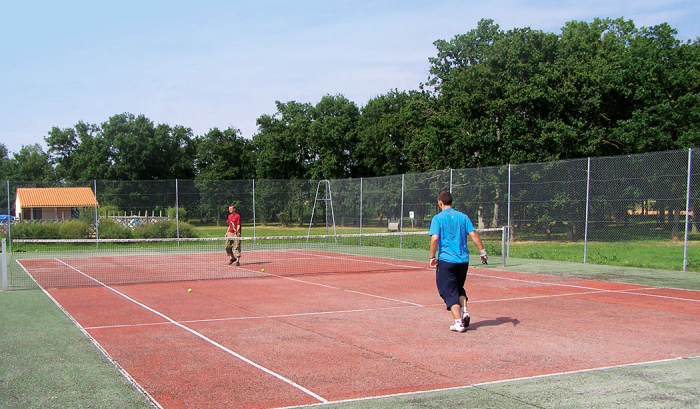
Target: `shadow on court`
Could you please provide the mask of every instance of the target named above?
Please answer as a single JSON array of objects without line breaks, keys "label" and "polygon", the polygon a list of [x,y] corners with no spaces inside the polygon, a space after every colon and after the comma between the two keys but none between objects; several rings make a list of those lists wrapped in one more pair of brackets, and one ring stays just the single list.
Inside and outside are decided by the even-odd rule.
[{"label": "shadow on court", "polygon": [[475,330],[481,327],[497,326],[509,323],[513,323],[513,326],[517,326],[520,322],[517,318],[505,317],[500,317],[490,320],[485,320],[477,322],[474,322],[469,325],[468,330]]}]

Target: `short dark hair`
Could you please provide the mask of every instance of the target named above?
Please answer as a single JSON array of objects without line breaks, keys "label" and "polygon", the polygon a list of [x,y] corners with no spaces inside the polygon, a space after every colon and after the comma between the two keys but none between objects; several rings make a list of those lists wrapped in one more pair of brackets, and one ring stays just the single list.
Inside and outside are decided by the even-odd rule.
[{"label": "short dark hair", "polygon": [[452,196],[449,191],[444,191],[444,190],[440,192],[438,196],[438,200],[442,201],[444,205],[451,205],[452,203]]}]

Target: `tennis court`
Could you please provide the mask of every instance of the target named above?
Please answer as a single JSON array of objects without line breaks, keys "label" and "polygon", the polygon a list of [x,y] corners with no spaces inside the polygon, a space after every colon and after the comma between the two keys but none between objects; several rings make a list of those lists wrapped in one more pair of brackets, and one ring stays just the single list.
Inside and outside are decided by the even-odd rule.
[{"label": "tennis court", "polygon": [[[260,250],[245,242],[241,267],[231,266],[221,248],[199,247],[195,250],[164,252],[147,248],[124,252],[57,252],[15,260],[153,400],[154,404],[164,407],[286,407],[462,387],[496,381],[700,355],[700,293],[695,292],[510,271],[495,266],[471,266],[467,284],[472,322],[466,334],[449,332],[450,317],[435,289],[434,273],[421,258],[426,251],[402,251],[345,245],[341,253],[325,239],[325,244],[312,246],[300,240],[284,247],[259,242]],[[411,257],[395,256],[411,252]]]}]

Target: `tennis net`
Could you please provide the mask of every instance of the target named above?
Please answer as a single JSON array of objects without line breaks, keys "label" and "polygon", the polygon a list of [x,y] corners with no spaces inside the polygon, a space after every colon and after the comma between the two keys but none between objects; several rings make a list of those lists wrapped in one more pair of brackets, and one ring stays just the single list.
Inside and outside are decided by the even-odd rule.
[{"label": "tennis net", "polygon": [[[261,278],[327,274],[357,274],[399,272],[409,272],[427,268],[430,239],[426,231],[415,232],[308,236],[240,237],[242,252],[239,265],[231,265],[225,251],[226,238],[142,239],[59,240],[37,239],[13,240],[10,267],[11,286],[17,287],[27,280],[44,288],[53,288],[104,285],[108,286],[131,284],[217,279]],[[478,230],[493,264],[502,263],[505,245],[503,228]],[[471,254],[479,254],[473,245],[470,249]]]}]

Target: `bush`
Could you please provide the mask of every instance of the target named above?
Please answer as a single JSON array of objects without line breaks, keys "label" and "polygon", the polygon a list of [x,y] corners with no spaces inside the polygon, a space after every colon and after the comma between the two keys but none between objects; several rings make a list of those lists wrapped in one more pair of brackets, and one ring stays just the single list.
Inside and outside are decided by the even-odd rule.
[{"label": "bush", "polygon": [[175,207],[168,207],[166,210],[166,214],[168,218],[172,219],[176,219],[176,215],[179,220],[187,220],[187,212],[185,208],[181,207],[177,207],[177,213]]},{"label": "bush", "polygon": [[103,205],[98,208],[98,215],[103,217],[104,216],[109,216],[118,215],[120,214],[119,207],[115,205]]},{"label": "bush", "polygon": [[85,239],[90,238],[92,232],[92,228],[87,224],[81,221],[77,220],[72,220],[70,221],[65,221],[58,223],[58,227],[59,235],[61,239]]},{"label": "bush", "polygon": [[59,228],[58,223],[50,222],[49,223],[35,222],[23,222],[11,226],[11,237],[14,239],[56,239],[60,238]]},{"label": "bush", "polygon": [[184,222],[180,222],[179,237],[182,238],[196,238],[197,236],[196,230],[194,226],[192,224]]},{"label": "bush", "polygon": [[80,207],[82,208],[78,208],[78,220],[88,225],[93,226],[94,226],[95,222],[95,213],[94,208],[86,207]]},{"label": "bush", "polygon": [[[138,227],[133,232],[133,236],[136,238],[177,238],[177,223],[172,220],[151,223]],[[180,233],[179,237],[184,238],[193,237],[197,237],[194,227],[188,223],[183,222],[179,224],[180,228]]]},{"label": "bush", "polygon": [[99,226],[99,237],[106,239],[128,239],[133,237],[133,234],[130,228],[126,227],[119,223],[111,219],[104,218],[100,219]]},{"label": "bush", "polygon": [[278,213],[277,216],[280,222],[281,226],[286,227],[289,225],[290,219],[289,214],[285,211]]}]

